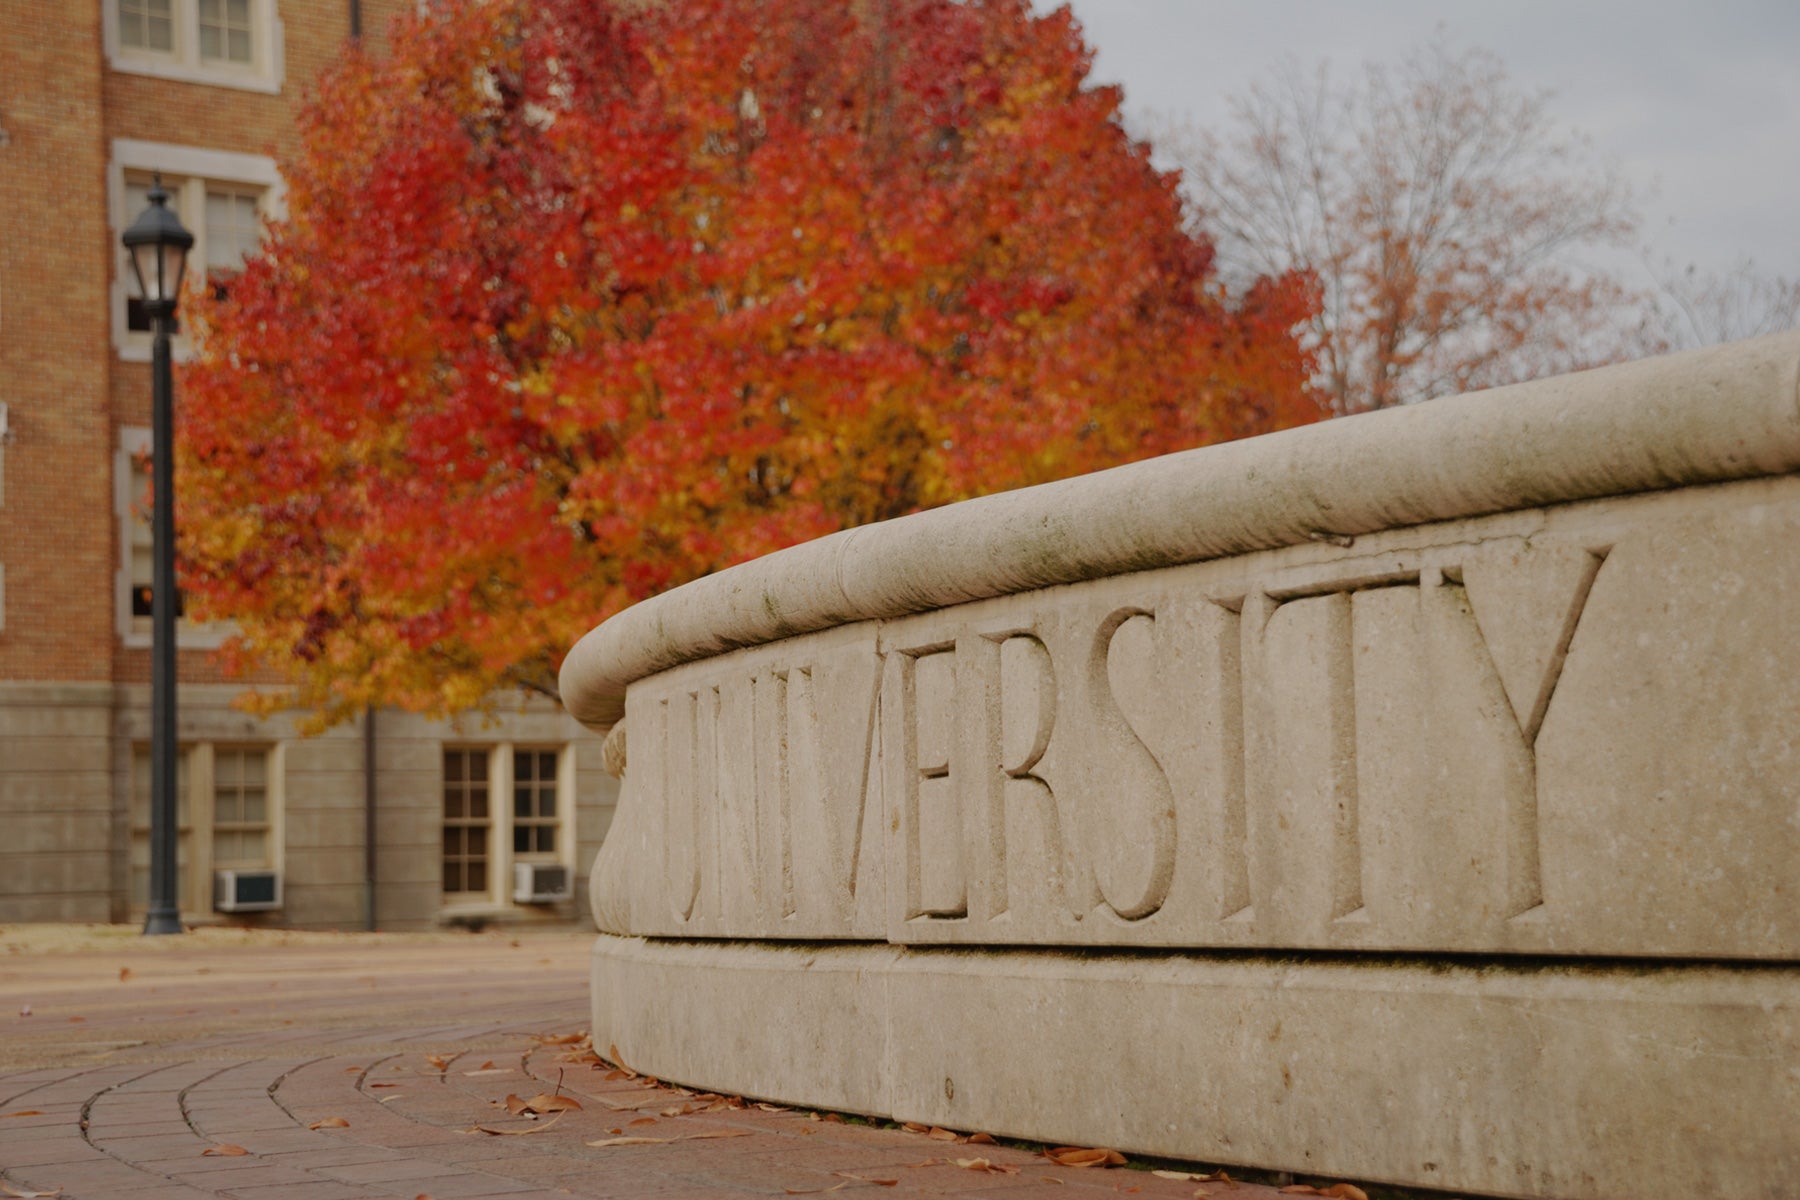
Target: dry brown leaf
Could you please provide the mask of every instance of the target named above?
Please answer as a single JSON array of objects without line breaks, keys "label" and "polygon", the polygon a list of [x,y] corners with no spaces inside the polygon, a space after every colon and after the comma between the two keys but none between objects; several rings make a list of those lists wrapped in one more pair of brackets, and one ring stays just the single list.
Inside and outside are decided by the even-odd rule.
[{"label": "dry brown leaf", "polygon": [[628,1073],[620,1069],[614,1068],[606,1073],[603,1077],[603,1081],[615,1081],[628,1079],[632,1077]]},{"label": "dry brown leaf", "polygon": [[1340,1182],[1325,1188],[1321,1194],[1328,1197],[1332,1197],[1336,1200],[1369,1200],[1367,1193],[1362,1189],[1352,1184]]},{"label": "dry brown leaf", "polygon": [[349,1122],[341,1117],[333,1116],[314,1121],[307,1126],[309,1130],[318,1130],[328,1128],[349,1128]]},{"label": "dry brown leaf", "polygon": [[504,1129],[476,1125],[475,1130],[482,1133],[497,1136],[515,1136],[526,1135],[541,1132],[555,1125],[562,1118],[560,1113],[550,1119],[526,1128]]},{"label": "dry brown leaf", "polygon": [[967,1139],[968,1143],[975,1144],[992,1145],[997,1144],[993,1137],[983,1132],[978,1132],[970,1135]]},{"label": "dry brown leaf", "polygon": [[609,1057],[619,1070],[623,1072],[626,1078],[636,1078],[638,1073],[623,1062],[616,1044],[609,1044]]},{"label": "dry brown leaf", "polygon": [[955,1132],[939,1127],[931,1127],[926,1135],[929,1139],[934,1140],[959,1142],[963,1139]]},{"label": "dry brown leaf", "polygon": [[711,1130],[686,1135],[675,1140],[691,1140],[714,1139],[743,1137],[752,1135],[753,1131],[747,1130]]},{"label": "dry brown leaf", "polygon": [[927,1133],[931,1127],[923,1124],[911,1122],[904,1122],[900,1127],[904,1130],[915,1133]]},{"label": "dry brown leaf", "polygon": [[832,1174],[850,1181],[866,1183],[881,1187],[897,1187],[899,1179],[883,1179],[871,1177],[866,1177],[846,1172],[839,1171]]},{"label": "dry brown leaf", "polygon": [[424,1059],[441,1073],[447,1072],[451,1063],[454,1059],[455,1055],[435,1055],[427,1054]]},{"label": "dry brown leaf", "polygon": [[36,1190],[18,1190],[7,1184],[0,1182],[0,1190],[10,1197],[24,1198],[28,1200],[35,1198],[51,1198],[63,1196],[60,1188],[48,1191]]},{"label": "dry brown leaf", "polygon": [[788,1107],[764,1102],[759,1102],[754,1106],[761,1110],[771,1112],[787,1112],[792,1110]]},{"label": "dry brown leaf", "polygon": [[957,1167],[968,1170],[989,1173],[1014,1174],[1019,1173],[1020,1168],[1015,1165],[994,1163],[986,1158],[976,1158],[972,1159],[956,1159],[952,1160]]},{"label": "dry brown leaf", "polygon": [[1192,1200],[1205,1200],[1212,1195],[1205,1187],[1198,1187],[1194,1189]]},{"label": "dry brown leaf", "polygon": [[404,1085],[393,1082],[376,1082],[366,1085],[371,1089],[383,1089],[398,1088]]},{"label": "dry brown leaf", "polygon": [[244,1147],[233,1144],[219,1144],[207,1148],[202,1151],[202,1156],[217,1157],[226,1157],[247,1156],[250,1152]]},{"label": "dry brown leaf", "polygon": [[819,1189],[804,1189],[784,1188],[784,1195],[822,1194],[839,1191],[847,1187],[849,1183],[845,1182]]},{"label": "dry brown leaf", "polygon": [[509,1093],[502,1103],[512,1116],[524,1116],[528,1108],[528,1104],[522,1097]]},{"label": "dry brown leaf", "polygon": [[41,1110],[29,1109],[24,1110],[20,1110],[4,1114],[0,1119],[16,1117],[22,1117],[40,1115],[44,1115]]},{"label": "dry brown leaf", "polygon": [[659,1116],[666,1118],[671,1118],[689,1115],[697,1109],[692,1105],[678,1105],[659,1110]]},{"label": "dry brown leaf", "polygon": [[1149,1173],[1156,1177],[1180,1181],[1201,1181],[1211,1178],[1211,1176],[1199,1173],[1162,1169],[1154,1169]]},{"label": "dry brown leaf", "polygon": [[120,967],[118,977],[120,982],[128,981],[132,975],[132,970],[128,967]]},{"label": "dry brown leaf", "polygon": [[826,1112],[821,1114],[820,1119],[825,1122],[832,1123],[845,1123],[845,1118],[840,1114],[832,1112]]},{"label": "dry brown leaf", "polygon": [[655,1124],[656,1118],[646,1116],[637,1118],[627,1122],[628,1126],[639,1126]]},{"label": "dry brown leaf", "polygon": [[546,1094],[540,1093],[527,1102],[529,1110],[541,1114],[566,1111],[582,1111],[583,1105],[572,1096]]},{"label": "dry brown leaf", "polygon": [[546,1034],[532,1035],[531,1040],[540,1045],[578,1045],[588,1041],[589,1035],[583,1032],[560,1035],[554,1035]]},{"label": "dry brown leaf", "polygon": [[1045,1150],[1046,1157],[1061,1166],[1076,1168],[1105,1167],[1124,1165],[1128,1160],[1116,1150],[1103,1148],[1058,1147]]},{"label": "dry brown leaf", "polygon": [[917,1169],[937,1165],[940,1160],[933,1158],[928,1158],[920,1162],[911,1164],[904,1164],[909,1169]]},{"label": "dry brown leaf", "polygon": [[602,1148],[606,1147],[631,1145],[666,1144],[673,1139],[637,1136],[622,1136],[594,1141],[584,1142],[586,1146]]}]

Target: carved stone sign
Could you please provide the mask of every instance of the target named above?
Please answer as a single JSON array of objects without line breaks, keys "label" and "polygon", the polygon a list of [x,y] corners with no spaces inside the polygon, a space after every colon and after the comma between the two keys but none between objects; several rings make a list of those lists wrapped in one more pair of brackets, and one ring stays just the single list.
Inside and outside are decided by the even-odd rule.
[{"label": "carved stone sign", "polygon": [[[1791,741],[1770,725],[1771,714],[1800,714],[1800,638],[1769,639],[1769,628],[1792,620],[1800,572],[1768,547],[1800,534],[1800,501],[1788,481],[1746,484],[1698,503],[1655,497],[1371,538],[1352,548],[1312,546],[1076,584],[794,638],[676,668],[632,686],[627,703],[631,752],[620,844],[639,828],[641,848],[599,892],[629,891],[629,920],[609,918],[616,933],[884,939],[900,943],[1062,944],[1781,956],[1800,950],[1800,913],[1777,880],[1800,853]],[[1744,734],[1692,753],[1678,735],[1691,722],[1725,723]]]}]

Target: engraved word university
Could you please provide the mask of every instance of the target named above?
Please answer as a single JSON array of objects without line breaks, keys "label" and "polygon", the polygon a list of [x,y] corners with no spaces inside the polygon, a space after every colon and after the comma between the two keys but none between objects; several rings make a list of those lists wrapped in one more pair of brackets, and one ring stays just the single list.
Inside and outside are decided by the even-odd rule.
[{"label": "engraved word university", "polygon": [[849,626],[680,667],[631,686],[629,787],[649,856],[635,877],[667,902],[632,914],[636,932],[749,937],[862,937],[914,943],[1289,945],[1380,947],[1528,944],[1547,904],[1538,747],[1608,549],[1575,540],[1508,540],[1342,561],[1236,580],[1204,568],[1177,568],[984,601],[914,617]]}]

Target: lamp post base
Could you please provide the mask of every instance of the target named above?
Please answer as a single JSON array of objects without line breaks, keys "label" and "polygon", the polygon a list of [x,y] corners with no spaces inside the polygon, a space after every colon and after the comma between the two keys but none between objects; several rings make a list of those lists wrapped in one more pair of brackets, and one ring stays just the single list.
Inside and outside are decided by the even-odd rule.
[{"label": "lamp post base", "polygon": [[179,914],[171,911],[162,911],[152,910],[147,915],[145,924],[142,932],[144,936],[168,934],[179,934],[185,932],[180,920]]}]

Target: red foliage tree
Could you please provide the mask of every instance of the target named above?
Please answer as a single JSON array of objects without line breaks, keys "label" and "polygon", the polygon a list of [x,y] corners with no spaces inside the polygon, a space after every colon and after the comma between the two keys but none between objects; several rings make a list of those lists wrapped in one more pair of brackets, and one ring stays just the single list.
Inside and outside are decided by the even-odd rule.
[{"label": "red foliage tree", "polygon": [[373,701],[438,713],[467,708],[506,682],[550,690],[562,651],[597,620],[635,600],[719,567],[846,526],[1318,417],[1293,329],[1313,311],[1307,279],[1268,279],[1230,306],[1212,280],[1210,245],[1184,231],[1175,186],[1120,129],[1116,91],[1083,86],[1090,58],[1068,13],[1034,16],[1025,1],[682,0],[631,6],[582,0],[479,0],[403,22],[385,61],[352,55],[327,78],[302,119],[304,151],[287,169],[287,213],[222,301],[201,303],[202,350],[182,379],[182,548],[196,613],[237,621],[230,661],[277,665],[327,721]]}]

